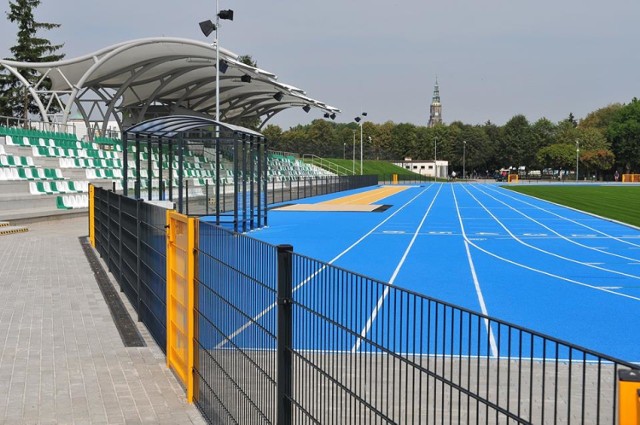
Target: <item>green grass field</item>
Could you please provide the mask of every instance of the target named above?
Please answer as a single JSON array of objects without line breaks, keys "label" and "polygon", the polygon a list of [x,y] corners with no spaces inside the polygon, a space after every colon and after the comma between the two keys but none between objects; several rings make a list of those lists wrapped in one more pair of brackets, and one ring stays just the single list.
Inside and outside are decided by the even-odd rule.
[{"label": "green grass field", "polygon": [[640,186],[541,186],[505,186],[506,189],[533,196],[604,217],[609,218],[640,227]]},{"label": "green grass field", "polygon": [[[371,160],[363,160],[363,174],[368,175],[377,175],[380,180],[389,180],[391,175],[395,173],[402,177],[410,179],[419,179],[421,176],[408,170],[402,168],[385,161]],[[360,174],[360,160],[355,160],[355,167],[351,159],[338,159],[330,158],[325,160],[340,166],[349,171],[355,169],[355,174]],[[314,161],[314,165],[323,166],[319,163]],[[327,167],[322,168],[327,168],[331,171],[335,171]]]}]

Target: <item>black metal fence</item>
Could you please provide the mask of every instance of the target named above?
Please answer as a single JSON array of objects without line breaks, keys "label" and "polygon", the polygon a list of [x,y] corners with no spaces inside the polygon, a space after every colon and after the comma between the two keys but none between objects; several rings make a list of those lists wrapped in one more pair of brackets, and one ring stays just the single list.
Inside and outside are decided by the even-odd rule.
[{"label": "black metal fence", "polygon": [[273,180],[267,185],[267,203],[272,204],[284,202],[316,196],[328,194],[365,187],[378,185],[378,178],[376,175],[363,175],[359,176],[332,176],[300,177],[294,178],[280,182]]},{"label": "black metal fence", "polygon": [[194,372],[198,390],[196,403],[206,418],[213,423],[270,423],[275,419],[276,397],[276,357],[275,353],[277,328],[276,317],[276,274],[277,248],[267,244],[201,221],[199,225],[198,274],[196,281],[198,300],[196,311],[197,335],[197,363]]},{"label": "black metal fence", "polygon": [[292,252],[291,247],[278,247],[201,222],[200,231],[198,294],[198,363],[194,372],[199,380],[198,405],[207,419],[214,423],[366,423],[467,424],[471,423],[616,424],[617,371],[621,368],[634,369],[638,367],[530,330],[384,283]]},{"label": "black metal fence", "polygon": [[[264,190],[260,193],[269,205],[315,196],[328,194],[365,187],[378,185],[378,178],[374,175],[365,175],[361,176],[326,176],[304,177],[293,177],[279,181],[273,178],[264,185]],[[210,180],[206,180],[202,183],[196,180],[185,179],[184,196],[185,211],[186,215],[209,215],[215,212],[215,184]],[[234,207],[234,196],[233,185],[221,185],[220,190],[220,204],[221,222],[229,221]],[[247,210],[247,214],[251,214],[251,210],[241,208],[240,212]],[[242,202],[237,203],[242,207]],[[257,205],[256,199],[253,204]],[[250,201],[245,202],[248,206]]]},{"label": "black metal fence", "polygon": [[94,187],[94,203],[96,248],[123,291],[137,312],[138,320],[144,323],[162,350],[166,351],[166,242],[165,235],[166,209],[142,201],[129,198],[116,194],[112,191]]}]

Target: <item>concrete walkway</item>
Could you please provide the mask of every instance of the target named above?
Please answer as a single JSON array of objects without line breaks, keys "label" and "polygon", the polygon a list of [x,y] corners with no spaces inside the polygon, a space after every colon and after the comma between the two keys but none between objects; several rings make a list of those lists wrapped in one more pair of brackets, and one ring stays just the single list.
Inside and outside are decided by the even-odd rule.
[{"label": "concrete walkway", "polygon": [[[164,356],[142,324],[137,325],[148,346],[140,348],[125,348],[84,254],[78,237],[88,235],[86,217],[28,224],[29,232],[0,236],[0,424],[205,424],[195,406],[186,403],[184,391],[170,370],[166,366]],[[125,297],[121,296],[128,309],[132,311]]]}]

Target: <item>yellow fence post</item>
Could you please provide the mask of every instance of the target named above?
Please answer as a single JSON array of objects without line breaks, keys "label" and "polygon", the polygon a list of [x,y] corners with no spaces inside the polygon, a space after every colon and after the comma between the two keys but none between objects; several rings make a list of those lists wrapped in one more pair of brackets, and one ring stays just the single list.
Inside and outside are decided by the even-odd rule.
[{"label": "yellow fence post", "polygon": [[187,364],[188,368],[187,383],[187,399],[189,403],[193,403],[194,399],[194,377],[195,351],[196,308],[195,299],[196,293],[195,289],[196,263],[197,231],[197,218],[188,218],[188,234],[189,232],[187,253],[188,261],[188,306],[187,310],[188,314],[188,355]]},{"label": "yellow fence post", "polygon": [[171,338],[172,334],[169,330],[169,319],[172,313],[170,306],[171,292],[171,287],[172,283],[171,279],[172,261],[174,260],[174,256],[172,253],[172,234],[170,226],[171,220],[171,210],[166,210],[166,221],[165,223],[166,237],[166,304],[166,364],[169,369],[171,366],[171,352],[170,348],[172,344]]},{"label": "yellow fence post", "polygon": [[640,371],[625,369],[618,371],[618,425],[640,425]]},{"label": "yellow fence post", "polygon": [[197,234],[198,224],[196,218],[189,218],[172,210],[167,210],[167,290],[166,298],[167,312],[167,366],[174,370],[185,386],[188,401],[192,403],[195,397],[193,372],[195,363],[195,341],[197,328],[195,318],[196,306],[196,296],[195,285]]},{"label": "yellow fence post", "polygon": [[89,186],[89,239],[90,243],[94,248],[96,247],[95,240],[95,208],[94,191],[94,187],[91,183]]}]

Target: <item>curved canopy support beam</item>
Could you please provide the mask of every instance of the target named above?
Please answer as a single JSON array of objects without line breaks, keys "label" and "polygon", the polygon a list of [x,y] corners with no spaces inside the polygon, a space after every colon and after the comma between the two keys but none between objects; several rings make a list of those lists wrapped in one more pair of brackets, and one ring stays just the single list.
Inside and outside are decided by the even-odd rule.
[{"label": "curved canopy support beam", "polygon": [[37,105],[39,109],[44,122],[49,123],[47,111],[33,86],[18,72],[16,68],[0,61],[0,64],[19,80],[23,85],[30,93],[32,98]]},{"label": "curved canopy support beam", "polygon": [[[116,116],[120,126],[131,118],[122,119],[121,113],[135,111],[139,121],[143,120],[151,105],[168,105],[167,113],[177,109],[190,109],[195,114],[213,114],[215,107],[215,45],[188,39],[164,37],[134,40],[117,44],[77,58],[45,63],[23,63],[12,61],[0,60],[1,64],[17,76],[20,68],[33,68],[47,77],[53,83],[47,94],[59,93],[54,100],[63,103],[59,95],[64,94],[63,123],[68,122],[72,106],[80,104],[76,101],[89,89],[95,92],[99,91],[109,96],[107,113],[101,116],[105,123],[108,116]],[[221,74],[219,95],[222,115],[230,119],[272,117],[271,111],[279,111],[286,108],[308,105],[326,112],[338,113],[340,110],[306,96],[304,91],[294,86],[278,82],[276,74],[238,62],[238,55],[220,47],[221,58],[228,66],[225,73]],[[38,91],[21,78],[22,83],[28,88],[38,105],[44,120],[47,120],[47,108],[37,95]],[[273,96],[281,92],[285,98],[279,102],[273,100]],[[93,118],[89,110],[85,110],[81,116]]]}]

